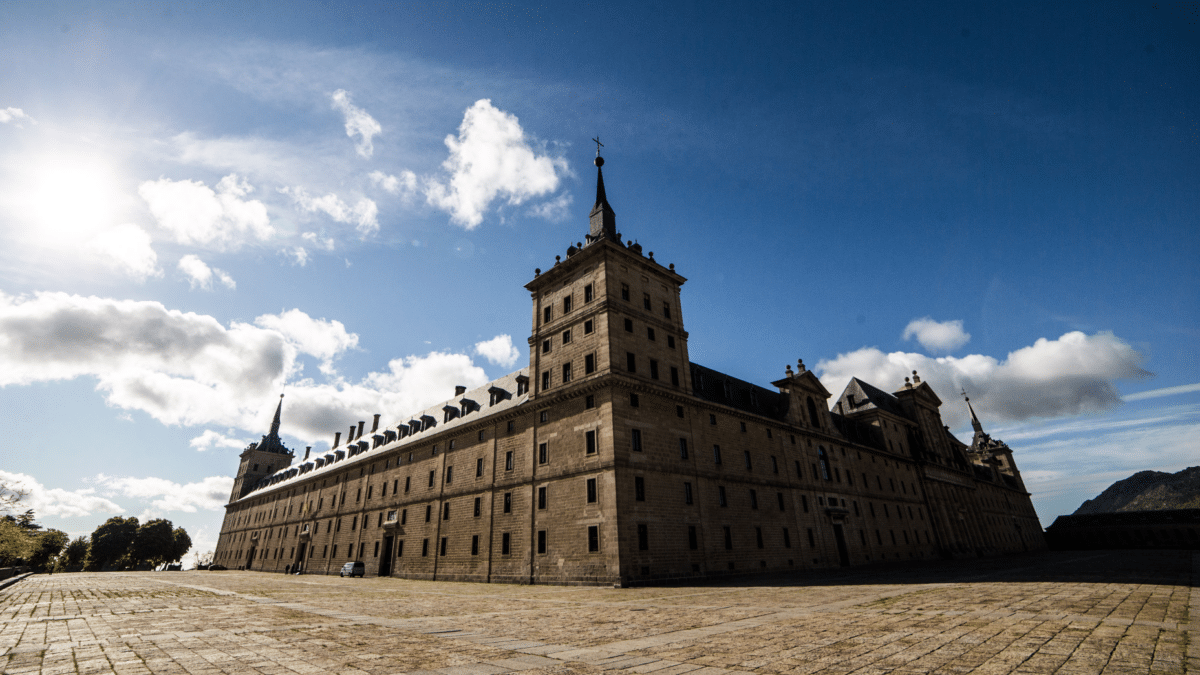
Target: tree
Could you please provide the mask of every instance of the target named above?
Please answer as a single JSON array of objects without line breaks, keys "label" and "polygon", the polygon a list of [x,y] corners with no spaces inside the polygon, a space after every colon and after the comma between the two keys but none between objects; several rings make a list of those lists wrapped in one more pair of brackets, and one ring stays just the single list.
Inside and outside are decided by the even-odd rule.
[{"label": "tree", "polygon": [[192,545],[190,537],[182,527],[174,529],[173,535],[174,545],[172,552],[173,556],[168,562],[180,561],[190,549]]},{"label": "tree", "polygon": [[52,567],[52,559],[56,558],[69,541],[69,536],[64,532],[53,529],[49,529],[34,536],[28,561],[30,566],[41,569]]},{"label": "tree", "polygon": [[128,556],[138,530],[138,521],[136,517],[124,518],[116,516],[109,519],[92,533],[90,550],[86,567],[90,570],[99,570],[106,566],[122,561]]},{"label": "tree", "polygon": [[131,550],[131,560],[136,563],[149,562],[152,567],[170,561],[177,559],[175,552],[176,545],[175,534],[171,521],[164,519],[154,519],[140,526],[137,530]]},{"label": "tree", "polygon": [[67,570],[81,566],[84,562],[88,554],[90,546],[88,539],[81,536],[70,542],[66,547],[63,553],[63,565]]},{"label": "tree", "polygon": [[15,520],[7,518],[0,518],[0,567],[14,566],[23,563],[29,556],[32,542],[28,531],[20,527]]}]

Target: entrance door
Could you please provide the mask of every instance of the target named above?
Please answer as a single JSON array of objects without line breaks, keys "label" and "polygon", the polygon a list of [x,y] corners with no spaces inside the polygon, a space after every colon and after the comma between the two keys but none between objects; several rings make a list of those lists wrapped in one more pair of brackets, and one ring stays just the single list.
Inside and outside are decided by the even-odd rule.
[{"label": "entrance door", "polygon": [[246,564],[244,569],[248,570],[252,569],[252,567],[255,557],[256,551],[256,547],[252,547],[249,549]]},{"label": "entrance door", "polygon": [[293,572],[297,572],[302,569],[305,558],[305,554],[307,550],[308,546],[306,543],[302,542],[298,548],[297,556],[293,564],[292,569]]},{"label": "entrance door", "polygon": [[383,546],[382,554],[380,559],[378,576],[390,576],[391,572],[391,565],[393,544],[394,536],[385,536]]},{"label": "entrance door", "polygon": [[848,549],[842,524],[834,524],[833,527],[839,555],[839,565],[845,567],[850,565]]}]

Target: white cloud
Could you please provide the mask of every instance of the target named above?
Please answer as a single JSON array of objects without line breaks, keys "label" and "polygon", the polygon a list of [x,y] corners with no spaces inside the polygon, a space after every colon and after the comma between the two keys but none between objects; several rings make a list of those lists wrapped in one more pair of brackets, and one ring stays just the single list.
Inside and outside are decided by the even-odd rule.
[{"label": "white cloud", "polygon": [[310,259],[310,257],[306,249],[300,245],[286,250],[285,253],[291,256],[294,260],[293,264],[304,267]]},{"label": "white cloud", "polygon": [[412,171],[406,170],[400,172],[399,176],[390,175],[377,170],[372,172],[369,177],[373,184],[392,194],[401,194],[407,196],[415,194],[418,188],[418,178]]},{"label": "white cloud", "polygon": [[189,442],[190,446],[201,452],[215,448],[231,448],[240,450],[246,447],[250,441],[244,441],[221,434],[210,429],[204,431],[201,435],[194,438]]},{"label": "white cloud", "polygon": [[1160,397],[1169,396],[1200,391],[1200,383],[1175,386],[1140,392],[1128,395],[1124,397],[1124,401],[1134,401]]},{"label": "white cloud", "polygon": [[378,209],[376,204],[372,199],[362,198],[352,208],[333,192],[321,197],[311,197],[302,187],[288,188],[280,188],[281,193],[290,195],[301,209],[310,212],[323,212],[337,222],[355,224],[356,228],[364,237],[379,231],[379,225],[377,219]]},{"label": "white cloud", "polygon": [[331,95],[332,107],[343,114],[345,118],[345,128],[347,136],[353,138],[358,135],[359,139],[356,143],[356,149],[359,155],[364,158],[370,158],[373,153],[372,137],[381,133],[382,129],[381,125],[365,111],[353,105],[350,101],[349,93],[344,90],[339,89]]},{"label": "white cloud", "polygon": [[[121,300],[53,293],[43,293],[16,298],[0,294],[0,386],[91,377],[110,406],[125,410],[140,410],[164,424],[240,429],[253,436],[266,432],[283,382],[288,381],[283,420],[283,433],[309,441],[329,439],[334,431],[377,412],[392,420],[451,396],[455,385],[478,386],[488,381],[485,372],[465,354],[437,352],[391,360],[384,372],[371,372],[357,382],[345,380],[329,365],[342,353],[357,346],[358,338],[339,322],[309,317],[298,309],[257,318],[256,325],[234,322],[225,327],[213,317],[167,309],[158,302]],[[326,382],[297,378],[304,354],[321,360]]]},{"label": "white cloud", "polygon": [[510,336],[506,334],[496,336],[490,340],[480,342],[475,345],[475,352],[492,363],[506,368],[512,367],[520,356],[520,353],[513,344]]},{"label": "white cloud", "polygon": [[33,124],[37,124],[36,120],[25,113],[21,108],[9,107],[0,110],[0,123],[11,123],[20,128],[24,127],[20,122],[27,122]]},{"label": "white cloud", "polygon": [[451,154],[441,165],[449,174],[448,179],[426,178],[424,190],[428,203],[451,214],[452,221],[471,230],[482,222],[483,214],[495,199],[506,199],[509,205],[518,205],[528,199],[550,194],[559,188],[561,176],[570,174],[565,158],[536,153],[515,116],[493,107],[489,99],[481,99],[466,110],[457,135],[448,135],[444,141]]},{"label": "white cloud", "polygon": [[151,237],[146,231],[134,224],[121,224],[99,234],[89,242],[89,247],[106,263],[125,274],[140,282],[151,276],[161,277],[163,272],[157,265],[157,255],[151,245]]},{"label": "white cloud", "polygon": [[969,341],[971,336],[963,330],[963,322],[959,320],[940,322],[934,321],[930,316],[910,321],[903,333],[902,339],[909,340],[914,338],[927,350],[938,352],[947,352],[952,351],[964,345]]},{"label": "white cloud", "polygon": [[221,250],[235,250],[251,239],[266,240],[274,234],[264,205],[261,201],[241,199],[253,191],[253,186],[230,173],[219,181],[215,191],[199,181],[162,179],[143,182],[137,191],[148,205],[159,226],[168,231],[178,243],[213,247]]},{"label": "white cloud", "polygon": [[[1140,379],[1151,375],[1140,366],[1144,356],[1108,331],[1089,335],[1079,332],[1069,332],[1055,340],[1040,338],[1032,345],[1010,353],[1003,361],[984,355],[932,358],[921,354],[901,352],[885,353],[875,348],[864,348],[819,362],[816,369],[826,387],[837,396],[853,376],[886,390],[900,389],[906,376],[916,369],[947,404],[961,389],[966,388],[978,413],[999,420],[1012,421],[1104,411],[1120,405],[1121,398],[1112,381],[1122,379]],[[967,422],[964,405],[943,405],[942,415],[953,428]]]},{"label": "white cloud", "polygon": [[200,288],[207,290],[212,290],[212,283],[214,278],[220,281],[226,288],[235,289],[237,284],[228,274],[217,268],[211,268],[196,255],[189,254],[182,257],[178,263],[178,269],[187,275],[191,289]]},{"label": "white cloud", "polygon": [[357,348],[358,344],[358,335],[347,332],[343,324],[337,320],[314,319],[298,309],[292,309],[276,315],[263,315],[255,319],[255,324],[261,327],[273,330],[282,335],[301,352],[323,360],[321,371],[327,373],[333,373],[332,360],[346,351]]},{"label": "white cloud", "polygon": [[314,247],[329,251],[334,250],[335,244],[334,239],[327,237],[322,237],[313,232],[306,232],[301,235],[302,239]]},{"label": "white cloud", "polygon": [[95,494],[95,489],[89,488],[70,491],[59,488],[47,488],[29,475],[0,470],[0,481],[10,488],[27,491],[28,495],[21,503],[22,509],[31,509],[39,516],[79,517],[91,515],[95,513],[120,513],[122,508],[108,499]]},{"label": "white cloud", "polygon": [[554,222],[561,222],[570,216],[570,207],[573,201],[573,197],[569,193],[565,193],[552,200],[536,205],[530,211],[532,215]]},{"label": "white cloud", "polygon": [[229,476],[211,476],[197,482],[182,484],[156,477],[139,478],[107,476],[99,473],[94,481],[111,493],[144,501],[151,500],[149,506],[141,515],[143,519],[163,515],[172,511],[194,513],[200,510],[221,511],[227,502],[235,479]]}]

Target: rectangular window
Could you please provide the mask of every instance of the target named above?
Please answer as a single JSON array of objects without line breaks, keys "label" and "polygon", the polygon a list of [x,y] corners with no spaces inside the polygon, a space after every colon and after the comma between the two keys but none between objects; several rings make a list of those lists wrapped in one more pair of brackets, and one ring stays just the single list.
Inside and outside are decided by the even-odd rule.
[{"label": "rectangular window", "polygon": [[649,550],[648,529],[647,524],[638,524],[637,526],[638,546],[639,550],[644,551]]},{"label": "rectangular window", "polygon": [[570,295],[568,295],[563,298],[563,310],[564,314],[569,313],[572,309],[572,303],[573,297]]},{"label": "rectangular window", "polygon": [[597,552],[600,550],[599,543],[599,530],[598,526],[588,526],[588,552]]},{"label": "rectangular window", "polygon": [[506,452],[505,465],[505,470],[514,470],[514,457],[512,451]]},{"label": "rectangular window", "polygon": [[795,460],[795,468],[798,479],[802,479],[803,475],[801,462],[799,460]]},{"label": "rectangular window", "polygon": [[425,522],[431,522],[431,512],[432,506],[427,504],[425,515]]},{"label": "rectangular window", "polygon": [[356,516],[352,518],[352,522],[351,531],[355,531],[357,527],[357,516]]},{"label": "rectangular window", "polygon": [[761,527],[755,527],[757,548],[762,549],[764,548],[764,542]]},{"label": "rectangular window", "polygon": [[404,544],[404,540],[397,540],[397,550],[396,557],[403,557]]},{"label": "rectangular window", "polygon": [[405,525],[407,520],[407,509],[403,509],[401,512],[401,516],[400,523],[401,525]]},{"label": "rectangular window", "polygon": [[422,548],[421,557],[427,557],[428,553],[428,542],[429,542],[428,538],[422,539]]},{"label": "rectangular window", "polygon": [[586,479],[586,503],[597,503],[597,479],[593,478]]},{"label": "rectangular window", "polygon": [[640,403],[640,399],[638,393],[630,393],[630,407],[639,407]]},{"label": "rectangular window", "polygon": [[404,492],[407,493],[410,491],[411,483],[411,476],[406,476],[405,481],[405,485]]},{"label": "rectangular window", "polygon": [[684,482],[684,496],[685,504],[689,505],[693,505],[693,501],[692,484],[689,482]]},{"label": "rectangular window", "polygon": [[544,309],[544,323],[548,323],[551,321],[552,313],[552,307],[546,306]]},{"label": "rectangular window", "polygon": [[671,385],[678,386],[680,382],[679,379],[679,372],[677,367],[673,366],[670,369],[670,373]]},{"label": "rectangular window", "polygon": [[631,373],[636,373],[636,358],[635,354],[631,352],[627,352],[627,371]]},{"label": "rectangular window", "polygon": [[644,309],[648,311],[651,310],[651,300],[649,294],[644,293],[643,302]]},{"label": "rectangular window", "polygon": [[474,504],[473,515],[477,518],[481,516],[481,497],[474,497]]},{"label": "rectangular window", "polygon": [[633,323],[632,319],[626,318],[624,321],[624,328],[626,332],[633,333]]},{"label": "rectangular window", "polygon": [[684,410],[683,406],[677,404],[676,409],[677,417],[682,418],[684,418]]},{"label": "rectangular window", "polygon": [[770,457],[772,469],[772,473],[777,474],[779,473],[778,462],[776,457],[772,455]]},{"label": "rectangular window", "polygon": [[726,550],[732,550],[733,546],[731,528],[730,526],[723,526],[724,546]]},{"label": "rectangular window", "polygon": [[584,288],[584,301],[585,303],[593,301],[593,285],[589,283]]},{"label": "rectangular window", "polygon": [[471,555],[478,555],[479,545],[479,535],[472,535],[471,548]]},{"label": "rectangular window", "polygon": [[698,539],[696,527],[693,525],[688,525],[688,542],[690,550],[698,550]]},{"label": "rectangular window", "polygon": [[648,340],[652,341],[656,341],[655,330],[651,327],[647,327],[647,336]]},{"label": "rectangular window", "polygon": [[542,341],[542,353],[549,353],[551,350],[551,344],[552,344],[550,339],[546,339]]},{"label": "rectangular window", "polygon": [[780,511],[785,511],[785,503],[783,493],[777,491],[777,498],[778,506]]},{"label": "rectangular window", "polygon": [[630,301],[630,290],[628,284],[621,283],[621,299],[625,301]]},{"label": "rectangular window", "polygon": [[515,422],[511,420],[506,423],[506,433],[513,433],[515,429]]},{"label": "rectangular window", "polygon": [[445,480],[448,485],[452,482],[452,478],[453,466],[448,466],[446,469]]},{"label": "rectangular window", "polygon": [[750,491],[750,500],[752,509],[758,509],[758,505],[757,494],[756,490],[752,489]]},{"label": "rectangular window", "polygon": [[744,457],[745,467],[747,471],[752,470],[752,465],[751,456],[749,451],[744,451]]},{"label": "rectangular window", "polygon": [[592,430],[585,432],[585,448],[586,454],[594,454],[597,452],[596,435],[596,431]]},{"label": "rectangular window", "polygon": [[721,463],[721,455],[720,446],[714,443],[713,448],[713,458],[715,464],[720,465]]},{"label": "rectangular window", "polygon": [[562,363],[562,383],[565,384],[570,382],[572,377],[572,371],[570,362]]},{"label": "rectangular window", "polygon": [[511,513],[512,509],[512,492],[504,493],[503,500],[503,513]]},{"label": "rectangular window", "polygon": [[539,419],[541,423],[546,423],[548,420],[548,411],[541,411],[539,415]]},{"label": "rectangular window", "polygon": [[372,497],[373,491],[373,486],[368,486],[367,491],[367,498],[369,501]]},{"label": "rectangular window", "polygon": [[435,483],[435,471],[431,470],[428,475],[428,487],[432,488]]},{"label": "rectangular window", "polygon": [[543,486],[538,488],[537,497],[538,509],[547,509],[547,487]]},{"label": "rectangular window", "polygon": [[440,555],[444,557],[447,551],[447,537],[442,537],[440,543]]},{"label": "rectangular window", "polygon": [[639,476],[635,478],[635,501],[645,501],[645,488],[644,477]]},{"label": "rectangular window", "polygon": [[671,319],[671,310],[670,305],[667,301],[663,301],[663,314],[664,318]]},{"label": "rectangular window", "polygon": [[356,493],[356,498],[355,502],[357,503],[361,501],[362,491],[361,487],[359,488]]},{"label": "rectangular window", "polygon": [[640,429],[631,429],[632,450],[635,452],[642,452],[642,437]]},{"label": "rectangular window", "polygon": [[680,458],[685,460],[688,459],[688,446],[686,438],[679,438],[679,444]]},{"label": "rectangular window", "polygon": [[675,339],[673,335],[668,335],[667,342],[669,349],[675,349]]},{"label": "rectangular window", "polygon": [[446,501],[443,505],[443,511],[442,520],[449,520],[450,516],[450,503]]},{"label": "rectangular window", "polygon": [[593,333],[594,329],[594,325],[592,320],[588,320],[584,322],[584,334],[589,334]]},{"label": "rectangular window", "polygon": [[812,528],[807,528],[807,536],[810,546],[811,547],[815,547],[815,540],[814,533]]},{"label": "rectangular window", "polygon": [[337,553],[338,545],[334,544],[332,548],[331,558],[335,558],[337,557]]},{"label": "rectangular window", "polygon": [[718,423],[714,414],[709,414],[709,421],[710,425],[715,425]]},{"label": "rectangular window", "polygon": [[724,486],[718,486],[718,501],[720,507],[727,507],[727,502],[726,491]]},{"label": "rectangular window", "polygon": [[547,530],[539,530],[537,534],[537,552],[540,554],[545,554],[547,549]]},{"label": "rectangular window", "polygon": [[373,557],[378,557],[379,555],[379,546],[380,542],[376,541],[374,544],[374,550]]},{"label": "rectangular window", "polygon": [[790,533],[788,527],[783,527],[782,532],[783,540],[785,548],[791,548]]},{"label": "rectangular window", "polygon": [[591,409],[595,408],[595,403],[593,395],[588,395],[585,399],[585,409]]},{"label": "rectangular window", "polygon": [[548,450],[547,443],[540,443],[539,446],[539,464],[543,464],[543,465],[548,463]]},{"label": "rectangular window", "polygon": [[658,364],[657,360],[651,359],[650,362],[650,375],[651,379],[658,380],[659,378],[659,371]]},{"label": "rectangular window", "polygon": [[589,354],[585,356],[585,374],[590,374],[595,372],[595,354]]},{"label": "rectangular window", "polygon": [[541,386],[543,390],[550,388],[550,371],[543,371],[542,375],[542,379]]},{"label": "rectangular window", "polygon": [[484,458],[477,458],[476,467],[476,477],[482,477],[484,468]]},{"label": "rectangular window", "polygon": [[510,533],[506,532],[502,533],[501,548],[501,555],[510,555]]}]

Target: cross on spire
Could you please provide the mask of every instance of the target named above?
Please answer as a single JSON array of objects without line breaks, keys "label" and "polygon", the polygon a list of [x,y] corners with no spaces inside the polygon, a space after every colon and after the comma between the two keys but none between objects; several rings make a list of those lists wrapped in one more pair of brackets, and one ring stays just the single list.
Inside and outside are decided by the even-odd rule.
[{"label": "cross on spire", "polygon": [[592,139],[597,145],[597,157],[601,156],[600,155],[600,148],[604,146],[603,145],[599,140],[598,136]]}]

